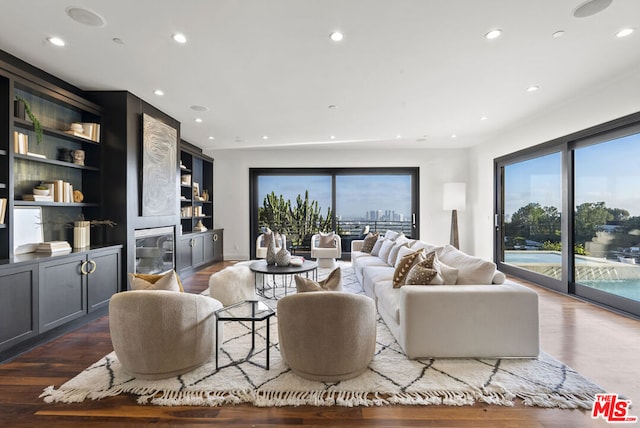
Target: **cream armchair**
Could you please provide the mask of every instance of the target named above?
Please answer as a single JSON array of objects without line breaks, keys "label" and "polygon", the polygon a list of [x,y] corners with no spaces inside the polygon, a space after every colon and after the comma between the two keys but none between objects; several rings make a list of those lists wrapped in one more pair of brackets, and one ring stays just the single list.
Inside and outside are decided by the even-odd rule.
[{"label": "cream armchair", "polygon": [[[264,235],[266,234],[260,234],[256,241],[256,259],[262,259],[266,258],[267,250],[267,246],[266,241]],[[276,234],[276,243],[275,241],[276,253],[284,246],[286,249],[286,235],[282,234]]]},{"label": "cream armchair", "polygon": [[312,235],[311,244],[311,257],[316,259],[320,268],[331,268],[335,267],[335,259],[341,258],[341,239],[339,235],[333,232],[327,235],[318,234]]},{"label": "cream armchair", "polygon": [[216,320],[214,312],[223,307],[219,301],[203,295],[160,290],[135,290],[118,293],[112,296],[109,305],[109,324],[112,344],[115,352],[124,369],[135,378],[154,380],[175,376],[193,370],[209,360],[221,340],[215,340]]},{"label": "cream armchair", "polygon": [[317,381],[333,382],[353,378],[365,372],[374,355],[376,344],[376,307],[373,299],[366,296],[334,291],[315,291],[288,295],[278,301],[278,330],[280,351],[284,361],[295,374],[304,378]]}]

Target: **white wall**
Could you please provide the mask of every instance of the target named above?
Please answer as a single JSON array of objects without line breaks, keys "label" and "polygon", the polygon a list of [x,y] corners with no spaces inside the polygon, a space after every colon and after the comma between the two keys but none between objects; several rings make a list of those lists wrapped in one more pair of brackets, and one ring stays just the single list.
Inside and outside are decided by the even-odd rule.
[{"label": "white wall", "polygon": [[[215,227],[224,228],[224,254],[226,260],[242,260],[250,258],[249,201],[249,168],[326,167],[420,167],[420,216],[421,238],[435,243],[449,243],[450,213],[442,210],[442,191],[443,183],[451,181],[468,181],[468,150],[443,150],[439,149],[409,150],[339,150],[298,148],[298,149],[244,150],[225,150],[213,151],[206,153],[215,158],[214,169],[214,215]],[[468,251],[473,248],[471,228],[468,219],[473,218],[468,211],[461,211],[458,215],[461,249]]]},{"label": "white wall", "polygon": [[589,91],[552,108],[535,117],[531,117],[523,124],[487,143],[482,144],[470,149],[470,175],[468,203],[474,215],[469,224],[474,233],[470,240],[476,245],[470,251],[480,257],[493,259],[493,160],[498,157],[579,131],[630,114],[640,111],[640,65],[615,79],[610,80],[593,88]]}]

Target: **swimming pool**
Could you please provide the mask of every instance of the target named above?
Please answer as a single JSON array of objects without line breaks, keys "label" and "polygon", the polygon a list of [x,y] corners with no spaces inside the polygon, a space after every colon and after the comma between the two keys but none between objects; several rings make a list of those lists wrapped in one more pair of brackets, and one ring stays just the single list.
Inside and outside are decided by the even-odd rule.
[{"label": "swimming pool", "polygon": [[640,280],[628,279],[622,279],[624,280],[600,281],[594,281],[586,280],[580,281],[580,284],[599,290],[637,301],[640,301]]},{"label": "swimming pool", "polygon": [[[536,263],[545,264],[560,265],[562,261],[560,252],[552,251],[505,251],[504,256],[504,262],[516,265],[527,263]],[[587,257],[576,256],[576,264],[597,263],[606,263],[606,261]]]}]

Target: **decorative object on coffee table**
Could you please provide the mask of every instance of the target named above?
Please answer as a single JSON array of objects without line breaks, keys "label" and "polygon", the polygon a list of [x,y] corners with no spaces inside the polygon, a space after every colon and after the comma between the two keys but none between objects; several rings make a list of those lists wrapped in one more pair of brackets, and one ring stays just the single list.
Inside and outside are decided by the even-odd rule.
[{"label": "decorative object on coffee table", "polygon": [[283,247],[277,252],[275,261],[277,266],[287,266],[290,264],[291,256],[290,252],[284,247]]},{"label": "decorative object on coffee table", "polygon": [[274,236],[273,232],[269,233],[265,233],[265,240],[267,240],[267,248],[266,261],[267,265],[274,265],[276,262],[276,249]]}]

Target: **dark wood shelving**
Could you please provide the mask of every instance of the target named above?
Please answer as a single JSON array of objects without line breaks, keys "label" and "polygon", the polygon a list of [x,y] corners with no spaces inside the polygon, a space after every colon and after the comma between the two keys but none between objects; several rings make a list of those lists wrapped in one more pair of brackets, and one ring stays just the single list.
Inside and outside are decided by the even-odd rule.
[{"label": "dark wood shelving", "polygon": [[[100,143],[87,138],[80,137],[70,134],[69,134],[62,130],[47,127],[43,126],[42,128],[43,134],[57,137],[62,138],[84,144],[86,143],[90,144],[99,145]],[[13,118],[15,126],[18,126],[25,129],[34,130],[34,126],[32,122],[23,119],[17,118]]]},{"label": "dark wood shelving", "polygon": [[14,200],[14,206],[39,206],[62,207],[97,207],[101,205],[97,203],[88,203],[64,202],[42,201],[34,201]]},{"label": "dark wood shelving", "polygon": [[30,161],[53,165],[61,166],[63,167],[74,168],[92,171],[100,171],[100,169],[96,167],[91,166],[74,164],[74,163],[39,157],[19,154],[14,154],[14,159],[22,159]]}]

